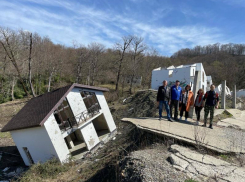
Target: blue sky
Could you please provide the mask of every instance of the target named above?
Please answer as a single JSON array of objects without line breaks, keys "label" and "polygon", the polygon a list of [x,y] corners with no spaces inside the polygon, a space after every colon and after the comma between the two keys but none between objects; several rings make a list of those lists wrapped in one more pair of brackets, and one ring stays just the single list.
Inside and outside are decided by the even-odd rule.
[{"label": "blue sky", "polygon": [[42,36],[48,36],[53,42],[68,46],[72,46],[74,41],[78,44],[87,45],[92,42],[98,42],[103,44],[107,47],[113,47],[115,43],[120,41],[122,36],[129,35],[137,35],[143,37],[146,43],[149,47],[153,47],[162,55],[169,56],[181,48],[191,48],[197,45],[204,45],[216,43],[244,43],[245,37],[245,0],[61,0],[1,0],[0,5],[0,26],[4,27],[8,27],[15,30],[20,29],[36,32]]}]

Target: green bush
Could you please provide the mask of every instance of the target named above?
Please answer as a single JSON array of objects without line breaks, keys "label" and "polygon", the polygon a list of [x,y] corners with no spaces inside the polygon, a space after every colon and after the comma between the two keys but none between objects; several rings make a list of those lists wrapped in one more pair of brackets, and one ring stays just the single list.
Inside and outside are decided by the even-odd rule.
[{"label": "green bush", "polygon": [[20,88],[16,86],[14,92],[14,97],[17,99],[21,99],[25,96],[25,92]]},{"label": "green bush", "polygon": [[199,182],[197,181],[192,179],[189,179],[185,180],[185,182]]}]

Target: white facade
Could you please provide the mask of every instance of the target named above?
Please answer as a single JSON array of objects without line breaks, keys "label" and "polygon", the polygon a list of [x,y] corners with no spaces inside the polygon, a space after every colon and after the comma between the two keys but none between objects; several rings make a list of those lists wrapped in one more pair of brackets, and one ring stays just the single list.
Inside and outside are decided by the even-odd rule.
[{"label": "white facade", "polygon": [[168,85],[170,86],[174,85],[176,80],[180,80],[180,85],[182,88],[189,84],[192,88],[193,86],[195,74],[195,71],[200,71],[201,73],[201,78],[199,81],[200,88],[203,88],[205,92],[212,83],[212,79],[211,76],[206,76],[205,70],[204,69],[202,63],[195,63],[197,64],[187,65],[182,65],[177,67],[171,66],[167,68],[158,68],[153,70],[152,73],[151,88],[157,90],[162,84],[163,80],[167,80],[168,81]]},{"label": "white facade", "polygon": [[[35,163],[40,162],[44,162],[54,157],[58,158],[62,162],[66,162],[72,154],[77,146],[76,155],[79,153],[79,146],[83,146],[88,151],[93,149],[100,144],[102,140],[100,136],[107,136],[116,133],[116,126],[102,91],[75,87],[67,94],[66,98],[77,123],[79,123],[66,130],[61,129],[53,113],[48,117],[43,126],[31,128],[10,131],[13,139],[26,165],[30,166],[33,162]],[[100,107],[99,111],[94,115],[92,117],[88,117],[89,114],[81,94],[79,93],[82,91],[86,91],[95,93],[98,102]],[[86,121],[81,122],[81,117],[82,113],[88,118]],[[30,158],[24,149],[27,148],[31,157],[31,161]]]},{"label": "white facade", "polygon": [[[218,85],[215,89],[215,90],[218,94],[222,94],[222,84]],[[225,93],[227,95],[231,95],[231,93],[230,89],[226,86]]]}]

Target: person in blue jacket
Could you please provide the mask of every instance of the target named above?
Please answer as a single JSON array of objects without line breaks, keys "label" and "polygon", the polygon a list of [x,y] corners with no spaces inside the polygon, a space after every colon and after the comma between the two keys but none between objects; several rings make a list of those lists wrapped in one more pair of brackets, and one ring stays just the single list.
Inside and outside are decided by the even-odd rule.
[{"label": "person in blue jacket", "polygon": [[172,117],[173,106],[175,108],[174,119],[175,120],[179,121],[178,120],[178,116],[179,104],[181,102],[182,92],[182,88],[178,85],[180,85],[180,81],[178,80],[177,79],[175,85],[171,87],[171,98],[170,111],[171,119]]}]

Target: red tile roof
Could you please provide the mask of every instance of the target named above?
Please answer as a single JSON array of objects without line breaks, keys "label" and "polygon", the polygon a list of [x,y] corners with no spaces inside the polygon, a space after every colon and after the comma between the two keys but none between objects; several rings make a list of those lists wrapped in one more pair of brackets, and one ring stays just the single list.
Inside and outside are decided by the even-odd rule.
[{"label": "red tile roof", "polygon": [[72,84],[55,90],[51,92],[46,93],[37,97],[31,99],[13,118],[2,128],[1,132],[3,132],[22,129],[34,127],[42,126],[48,118],[61,103],[63,100],[71,90],[75,87],[102,91],[104,92],[109,90],[105,88],[76,84]]}]

